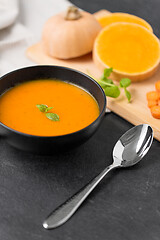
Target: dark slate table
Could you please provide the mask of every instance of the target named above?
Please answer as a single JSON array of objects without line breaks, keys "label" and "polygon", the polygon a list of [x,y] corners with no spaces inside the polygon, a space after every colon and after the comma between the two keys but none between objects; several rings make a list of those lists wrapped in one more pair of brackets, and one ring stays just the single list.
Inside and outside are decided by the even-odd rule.
[{"label": "dark slate table", "polygon": [[[46,231],[42,226],[42,222],[46,215],[82,187],[112,161],[112,149],[116,141],[125,131],[129,129],[132,125],[113,113],[108,113],[105,117],[103,122],[96,134],[86,143],[80,147],[67,153],[53,156],[42,156],[34,155],[19,151],[6,144],[2,138],[0,141],[0,240],[83,240],[143,240],[160,240],[160,144],[155,139],[150,151],[141,163],[129,169],[116,170],[108,175],[91,195],[75,215],[64,225],[54,230]],[[102,8],[105,8],[111,11],[122,11],[131,13],[143,17],[151,23],[157,35],[159,34],[160,26],[160,13],[159,15],[160,4],[160,0],[111,0],[113,1],[98,0],[90,1],[74,0],[73,3],[87,11],[94,12]]]}]

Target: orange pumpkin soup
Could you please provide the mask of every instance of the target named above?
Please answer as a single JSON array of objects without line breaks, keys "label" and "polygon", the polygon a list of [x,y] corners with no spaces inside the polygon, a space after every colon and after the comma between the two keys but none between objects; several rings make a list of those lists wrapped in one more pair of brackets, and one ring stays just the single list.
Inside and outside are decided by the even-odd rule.
[{"label": "orange pumpkin soup", "polygon": [[[53,136],[62,135],[74,132],[79,130],[87,126],[93,122],[98,117],[99,113],[99,108],[97,103],[95,99],[86,91],[75,85],[65,82],[58,80],[45,80],[41,80],[31,81],[20,84],[10,89],[1,95],[0,100],[0,121],[9,127],[18,131],[29,134],[33,135],[44,136]],[[60,118],[55,121],[48,118],[47,115],[49,113],[55,113]],[[42,111],[37,107],[41,104],[43,104],[49,107],[48,112]]]}]

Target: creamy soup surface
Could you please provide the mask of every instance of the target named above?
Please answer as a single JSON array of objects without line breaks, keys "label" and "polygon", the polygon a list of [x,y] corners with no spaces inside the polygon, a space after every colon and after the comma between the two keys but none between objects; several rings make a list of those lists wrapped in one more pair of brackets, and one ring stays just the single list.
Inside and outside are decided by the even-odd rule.
[{"label": "creamy soup surface", "polygon": [[[58,80],[47,80],[41,79],[39,80],[26,82],[18,85],[8,90],[0,96],[0,121],[4,124],[13,129],[21,132],[33,135],[44,136],[53,136],[62,135],[74,132],[79,130],[87,126],[93,122],[99,115],[99,108],[97,103],[93,96],[86,91],[75,85],[65,82]],[[41,112],[37,106],[37,104],[43,104],[53,108],[48,111],[48,113],[56,113],[59,117],[59,121],[54,121],[47,118],[45,112]]]}]

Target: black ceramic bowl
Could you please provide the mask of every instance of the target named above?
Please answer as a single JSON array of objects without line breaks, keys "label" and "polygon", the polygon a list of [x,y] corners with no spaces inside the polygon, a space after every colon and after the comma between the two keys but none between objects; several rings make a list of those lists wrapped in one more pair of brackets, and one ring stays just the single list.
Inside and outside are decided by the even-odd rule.
[{"label": "black ceramic bowl", "polygon": [[103,117],[105,113],[106,103],[106,98],[104,93],[102,89],[98,83],[88,76],[78,71],[64,67],[56,66],[34,66],[20,69],[9,73],[0,78],[0,95],[7,89],[12,87],[16,84],[32,80],[45,79],[50,79],[57,78],[63,81],[68,81],[84,88],[94,96],[98,103],[100,109],[100,113],[97,119],[92,123],[88,126],[80,130],[73,133],[59,136],[48,137],[31,135],[20,132],[10,128],[0,122],[0,135],[4,137],[9,144],[19,149],[35,153],[42,154],[52,154],[58,151],[62,152],[63,150],[70,149],[81,144],[91,137],[96,130],[100,124]]}]

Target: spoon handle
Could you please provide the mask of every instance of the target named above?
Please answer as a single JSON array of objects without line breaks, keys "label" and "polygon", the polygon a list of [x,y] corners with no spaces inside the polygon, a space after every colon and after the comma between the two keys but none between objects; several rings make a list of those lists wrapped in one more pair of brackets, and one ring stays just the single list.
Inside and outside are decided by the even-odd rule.
[{"label": "spoon handle", "polygon": [[109,171],[119,166],[117,165],[113,164],[107,167],[97,176],[88,184],[78,192],[70,198],[63,204],[61,205],[52,212],[47,218],[44,222],[43,225],[44,228],[49,229],[55,228],[65,223],[76,211],[83,202],[98,184],[106,175]]}]

